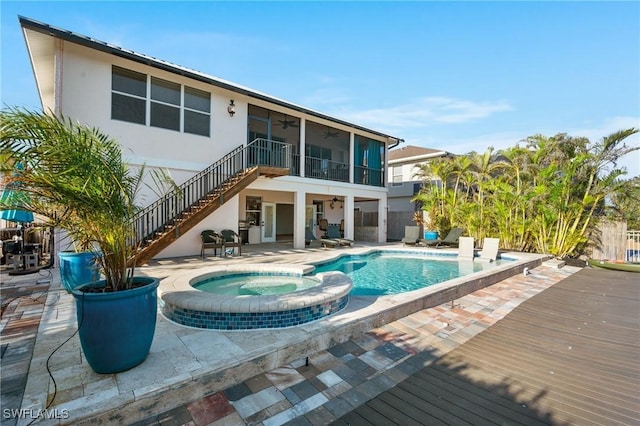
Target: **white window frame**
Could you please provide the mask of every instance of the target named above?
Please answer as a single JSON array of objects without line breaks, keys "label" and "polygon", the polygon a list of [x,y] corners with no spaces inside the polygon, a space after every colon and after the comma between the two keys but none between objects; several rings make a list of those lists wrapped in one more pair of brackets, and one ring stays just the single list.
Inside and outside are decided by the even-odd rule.
[{"label": "white window frame", "polygon": [[[111,104],[112,112],[113,110],[113,94],[124,96],[144,101],[145,103],[145,123],[140,123],[136,121],[117,118],[113,118],[113,112],[111,115],[111,119],[163,129],[173,131],[177,131],[198,136],[211,137],[211,93],[204,90],[178,83],[158,77],[125,68],[120,66],[112,65],[112,79],[115,69],[118,69],[146,76],[146,93],[144,98],[136,94],[119,91],[114,89],[112,84],[111,93],[112,93]],[[160,126],[151,124],[151,108],[152,104],[162,105],[168,107],[177,108],[179,112],[179,118],[178,129]],[[152,98],[152,79],[166,82],[179,87],[179,104],[175,104]],[[208,125],[206,135],[201,132],[185,131],[185,111],[201,115],[206,118]],[[207,110],[190,107],[185,106],[185,98],[187,89],[194,92],[208,95],[208,106]]]}]

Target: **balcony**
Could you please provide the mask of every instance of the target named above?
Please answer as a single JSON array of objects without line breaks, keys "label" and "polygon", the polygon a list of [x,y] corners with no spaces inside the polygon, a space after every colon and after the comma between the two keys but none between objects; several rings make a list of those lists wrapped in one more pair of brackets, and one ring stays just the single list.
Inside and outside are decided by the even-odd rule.
[{"label": "balcony", "polygon": [[[349,164],[335,161],[311,157],[304,157],[305,171],[305,177],[310,178],[342,182],[350,182],[349,169]],[[382,187],[385,187],[384,176],[384,171],[360,166],[354,167],[356,175],[353,183]],[[300,154],[292,154],[291,176],[300,176]]]}]

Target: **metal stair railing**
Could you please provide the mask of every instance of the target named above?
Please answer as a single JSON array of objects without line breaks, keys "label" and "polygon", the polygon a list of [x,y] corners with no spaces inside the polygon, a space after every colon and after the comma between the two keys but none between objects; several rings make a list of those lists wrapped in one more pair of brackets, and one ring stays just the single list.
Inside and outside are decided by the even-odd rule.
[{"label": "metal stair railing", "polygon": [[130,241],[130,247],[137,246],[139,250],[157,238],[156,234],[166,232],[168,227],[175,225],[176,220],[181,218],[195,206],[217,190],[222,191],[225,185],[251,168],[258,166],[267,166],[283,168],[289,168],[291,164],[292,145],[265,139],[257,139],[244,146],[239,146],[214,163],[198,173],[176,188],[140,211],[134,220],[135,238]]}]

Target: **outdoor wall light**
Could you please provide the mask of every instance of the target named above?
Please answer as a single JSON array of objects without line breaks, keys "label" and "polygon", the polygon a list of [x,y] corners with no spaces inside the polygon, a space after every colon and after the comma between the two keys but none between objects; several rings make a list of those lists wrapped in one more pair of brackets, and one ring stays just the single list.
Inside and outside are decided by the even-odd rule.
[{"label": "outdoor wall light", "polygon": [[236,112],[234,101],[235,100],[231,99],[229,104],[227,108],[227,110],[230,116],[233,117]]}]

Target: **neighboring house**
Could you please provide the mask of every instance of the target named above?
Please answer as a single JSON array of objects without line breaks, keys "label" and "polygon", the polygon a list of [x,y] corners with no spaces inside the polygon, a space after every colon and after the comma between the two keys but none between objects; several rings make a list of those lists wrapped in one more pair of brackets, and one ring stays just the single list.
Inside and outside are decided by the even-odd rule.
[{"label": "neighboring house", "polygon": [[450,155],[449,152],[410,145],[405,145],[388,152],[388,178],[387,182],[388,188],[388,219],[387,232],[389,241],[399,240],[404,237],[404,225],[416,225],[412,220],[413,213],[420,207],[410,199],[418,193],[422,185],[420,179],[415,176],[419,166],[432,159]]},{"label": "neighboring house", "polygon": [[[353,238],[355,234],[353,212],[362,200],[375,203],[379,215],[370,240],[386,242],[386,219],[387,205],[386,170],[388,149],[399,144],[401,139],[320,113],[212,76],[26,18],[20,18],[43,109],[98,128],[119,141],[130,164],[168,169],[178,184],[186,184],[185,196],[219,188],[221,192],[211,192],[208,199],[188,199],[176,201],[169,210],[151,206],[144,220],[155,222],[159,216],[205,202],[216,196],[205,216],[182,224],[171,231],[172,238],[154,250],[153,258],[192,255],[200,252],[200,232],[205,229],[221,230],[227,228],[238,230],[250,225],[254,226],[246,234],[252,242],[268,242],[285,239],[292,240],[295,248],[305,248],[305,226],[316,226],[320,217],[337,224],[343,221],[345,238]],[[252,173],[250,180],[242,175],[224,186],[219,182],[237,173],[239,169]],[[150,204],[156,197],[148,193],[144,205]]]}]

